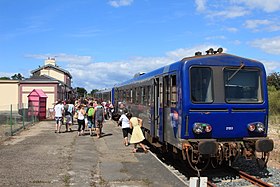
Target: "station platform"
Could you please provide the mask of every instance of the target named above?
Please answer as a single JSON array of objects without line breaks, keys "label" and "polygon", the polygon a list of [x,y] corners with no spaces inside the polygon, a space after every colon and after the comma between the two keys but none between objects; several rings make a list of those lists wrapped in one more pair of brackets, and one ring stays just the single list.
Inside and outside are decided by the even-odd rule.
[{"label": "station platform", "polygon": [[135,187],[154,186],[164,187],[183,186],[185,185],[169,171],[155,158],[151,152],[144,154],[139,145],[139,152],[133,153],[133,145],[126,147],[123,143],[122,131],[115,121],[108,120],[104,124],[102,137],[98,139],[96,136],[89,136],[88,130],[84,136],[77,136],[77,125],[72,126],[74,131],[70,132],[64,132],[66,126],[62,126],[62,133],[55,133],[55,121],[42,121],[36,124],[14,136],[9,140],[2,142],[0,146],[0,186],[97,186],[131,186]]}]

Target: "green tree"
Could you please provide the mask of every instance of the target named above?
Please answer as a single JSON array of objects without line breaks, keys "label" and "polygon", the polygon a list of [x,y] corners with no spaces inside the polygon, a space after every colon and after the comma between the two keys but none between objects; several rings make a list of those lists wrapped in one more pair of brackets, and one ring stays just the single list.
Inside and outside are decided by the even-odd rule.
[{"label": "green tree", "polygon": [[0,77],[0,80],[10,80],[10,78],[8,77]]},{"label": "green tree", "polygon": [[93,94],[98,91],[98,89],[94,89],[90,92],[91,96],[95,95]]},{"label": "green tree", "polygon": [[269,103],[269,111],[270,115],[279,115],[280,113],[280,99],[279,101],[280,95],[280,91],[272,90],[271,89],[268,93]]},{"label": "green tree", "polygon": [[17,74],[15,74],[12,76],[11,77],[12,80],[22,80],[25,78],[19,73]]},{"label": "green tree", "polygon": [[274,86],[276,90],[280,90],[280,76],[279,72],[274,72],[270,74],[267,76],[267,85],[270,86]]},{"label": "green tree", "polygon": [[77,87],[75,88],[77,89],[75,89],[77,93],[78,98],[83,97],[85,97],[87,94],[87,92],[85,88]]}]

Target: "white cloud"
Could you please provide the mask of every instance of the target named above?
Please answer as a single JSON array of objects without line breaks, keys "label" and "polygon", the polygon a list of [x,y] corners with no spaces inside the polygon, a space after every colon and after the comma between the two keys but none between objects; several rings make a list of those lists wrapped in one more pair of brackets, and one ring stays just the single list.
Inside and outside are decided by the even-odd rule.
[{"label": "white cloud", "polygon": [[206,11],[206,1],[208,0],[195,0],[195,3],[197,7],[196,10],[200,12],[204,11],[205,9]]},{"label": "white cloud", "polygon": [[208,40],[225,40],[226,38],[227,37],[220,35],[222,36],[209,36],[204,39]]},{"label": "white cloud", "polygon": [[251,42],[251,45],[256,48],[258,48],[262,50],[267,53],[271,54],[280,55],[280,36],[272,38],[264,38],[255,40]]},{"label": "white cloud", "polygon": [[0,73],[0,77],[9,77],[9,78],[13,75],[17,73],[15,73],[1,72]]},{"label": "white cloud", "polygon": [[[70,72],[73,77],[73,87],[83,87],[89,92],[93,89],[99,89],[110,88],[119,83],[123,82],[132,78],[136,73],[141,72],[148,72],[164,66],[171,63],[178,61],[186,57],[194,56],[195,52],[200,51],[204,54],[209,48],[217,49],[221,46],[215,45],[208,44],[210,45],[201,45],[193,46],[189,48],[181,48],[174,50],[166,52],[165,56],[159,57],[134,57],[120,61],[106,62],[94,62],[92,57],[88,56],[69,55],[61,53],[57,55],[56,60],[58,65]],[[268,72],[272,72],[280,68],[280,63],[274,62],[270,62],[262,61],[265,65]],[[274,40],[280,44],[280,36],[279,38],[265,39],[255,41],[254,45],[260,45],[260,43],[268,43]],[[55,56],[47,54],[43,55],[29,55],[29,57],[39,59],[45,59],[49,56]],[[0,73],[0,75],[9,77],[14,74],[10,73],[8,74]],[[280,53],[280,47],[278,47],[278,53]],[[224,52],[228,51],[224,48]],[[266,49],[266,46],[262,48]]]},{"label": "white cloud", "polygon": [[110,5],[116,8],[123,6],[130,6],[133,2],[133,0],[111,0],[107,3]]},{"label": "white cloud", "polygon": [[246,15],[250,12],[243,7],[237,6],[233,6],[228,8],[227,8],[223,10],[220,10],[208,11],[208,13],[207,17],[214,18],[232,18],[241,17]]},{"label": "white cloud", "polygon": [[200,45],[189,48],[182,48],[167,52],[163,57],[135,57],[123,60],[124,61],[106,62],[91,62],[86,65],[81,64],[80,62],[70,63],[65,66],[65,69],[69,71],[72,75],[74,84],[73,87],[82,87],[86,88],[89,92],[93,89],[98,89],[109,88],[117,84],[130,79],[138,72],[148,72],[158,68],[182,59],[186,57],[192,56],[198,51],[205,53],[205,51],[212,47],[212,48],[216,49],[220,46],[212,45]]},{"label": "white cloud", "polygon": [[266,31],[273,32],[278,31],[280,30],[280,26],[278,22],[279,21],[273,21],[265,19],[261,20],[258,19],[254,20],[247,20],[244,25],[246,28],[251,29],[254,31]]},{"label": "white cloud", "polygon": [[279,31],[280,31],[280,25],[277,25],[274,24],[270,25],[267,29],[267,30],[272,32]]},{"label": "white cloud", "polygon": [[267,1],[261,0],[240,0],[236,1],[236,0],[233,2],[241,3],[247,5],[248,8],[253,9],[260,9],[266,12],[274,12],[280,10],[280,1],[278,0],[271,0]]},{"label": "white cloud", "polygon": [[251,29],[255,29],[259,27],[261,25],[267,25],[271,24],[271,22],[267,20],[247,20],[245,23],[245,27]]},{"label": "white cloud", "polygon": [[30,58],[40,59],[44,60],[50,57],[51,58],[55,58],[56,61],[60,62],[64,62],[71,63],[80,64],[84,65],[92,62],[93,60],[91,56],[85,56],[73,55],[69,55],[64,53],[61,53],[57,54],[28,54],[24,56]]},{"label": "white cloud", "polygon": [[238,32],[238,29],[234,27],[229,27],[227,28],[226,29],[226,30],[233,33]]},{"label": "white cloud", "polygon": [[196,9],[198,12],[202,12],[206,14],[208,18],[222,18],[224,19],[241,17],[252,13],[253,10],[260,10],[269,13],[275,12],[280,10],[280,0],[271,0],[267,1],[261,0],[230,0],[222,1],[222,2],[217,0],[209,1],[207,4],[207,0],[195,0]]},{"label": "white cloud", "polygon": [[280,63],[275,61],[270,61],[262,60],[258,60],[260,61],[264,64],[266,71],[267,75],[271,73],[276,72],[277,68],[279,71],[280,67]]}]

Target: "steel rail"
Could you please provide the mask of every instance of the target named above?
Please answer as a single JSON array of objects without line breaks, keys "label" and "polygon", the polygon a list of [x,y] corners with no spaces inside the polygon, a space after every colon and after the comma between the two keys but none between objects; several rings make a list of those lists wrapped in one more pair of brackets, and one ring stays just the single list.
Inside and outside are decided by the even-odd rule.
[{"label": "steel rail", "polygon": [[257,186],[262,187],[273,187],[273,185],[268,184],[268,183],[261,180],[257,178],[242,171],[238,171],[239,176],[244,179],[248,181]]}]

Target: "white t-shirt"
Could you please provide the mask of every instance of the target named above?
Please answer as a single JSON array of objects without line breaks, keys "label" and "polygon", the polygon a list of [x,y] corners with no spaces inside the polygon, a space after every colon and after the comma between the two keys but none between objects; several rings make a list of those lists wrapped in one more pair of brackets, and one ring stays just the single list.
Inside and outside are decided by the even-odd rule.
[{"label": "white t-shirt", "polygon": [[122,128],[130,128],[130,124],[129,120],[126,116],[125,114],[122,114],[119,120],[120,121],[122,122]]},{"label": "white t-shirt", "polygon": [[78,112],[78,120],[84,120],[85,118],[80,109]]},{"label": "white t-shirt", "polygon": [[59,104],[55,105],[55,109],[54,107],[55,113],[55,117],[62,117],[63,112],[64,108],[63,104]]}]

